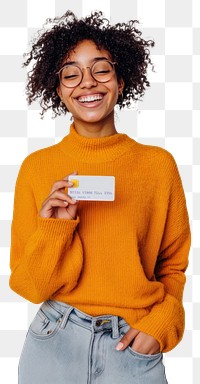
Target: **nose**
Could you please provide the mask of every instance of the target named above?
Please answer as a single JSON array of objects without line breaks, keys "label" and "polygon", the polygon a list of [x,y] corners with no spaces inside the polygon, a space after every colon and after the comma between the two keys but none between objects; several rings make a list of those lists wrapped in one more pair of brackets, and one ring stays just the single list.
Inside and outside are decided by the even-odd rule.
[{"label": "nose", "polygon": [[97,85],[97,81],[93,78],[91,74],[90,67],[85,67],[87,68],[83,68],[82,71],[83,75],[82,80],[80,84],[81,89],[82,88],[86,87],[87,88],[91,88],[89,87],[95,86]]}]

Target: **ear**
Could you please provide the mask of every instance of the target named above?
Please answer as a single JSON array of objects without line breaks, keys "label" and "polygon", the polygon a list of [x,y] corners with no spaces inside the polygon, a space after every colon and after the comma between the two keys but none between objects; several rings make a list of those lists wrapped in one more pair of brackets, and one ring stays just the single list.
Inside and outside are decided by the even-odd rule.
[{"label": "ear", "polygon": [[57,93],[61,100],[62,100],[63,96],[62,95],[62,93],[59,85],[56,89]]},{"label": "ear", "polygon": [[124,80],[122,79],[121,78],[118,82],[118,90],[119,94],[122,94],[124,87]]}]

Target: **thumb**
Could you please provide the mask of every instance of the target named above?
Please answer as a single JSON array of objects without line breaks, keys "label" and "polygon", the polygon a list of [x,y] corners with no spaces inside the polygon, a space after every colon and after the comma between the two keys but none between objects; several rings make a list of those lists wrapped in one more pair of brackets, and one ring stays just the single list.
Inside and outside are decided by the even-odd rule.
[{"label": "thumb", "polygon": [[73,171],[73,172],[64,177],[63,180],[68,180],[68,177],[72,175],[77,175],[78,173],[78,171]]},{"label": "thumb", "polygon": [[126,348],[131,342],[138,334],[140,331],[134,328],[131,328],[122,338],[115,348],[115,349],[119,351],[120,349],[120,351],[126,349]]}]

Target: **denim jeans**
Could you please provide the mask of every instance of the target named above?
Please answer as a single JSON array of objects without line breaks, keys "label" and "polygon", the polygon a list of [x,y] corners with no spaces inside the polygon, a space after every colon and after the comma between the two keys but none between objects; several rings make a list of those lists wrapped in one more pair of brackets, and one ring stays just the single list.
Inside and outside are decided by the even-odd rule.
[{"label": "denim jeans", "polygon": [[162,352],[155,355],[146,355],[137,353],[129,346],[123,351],[116,351],[115,347],[122,337],[130,328],[130,327],[122,317],[111,315],[103,315],[95,317],[89,315],[67,304],[56,301],[48,300],[41,305],[29,328],[19,362],[19,384],[130,384],[167,384],[164,367],[162,360]]}]

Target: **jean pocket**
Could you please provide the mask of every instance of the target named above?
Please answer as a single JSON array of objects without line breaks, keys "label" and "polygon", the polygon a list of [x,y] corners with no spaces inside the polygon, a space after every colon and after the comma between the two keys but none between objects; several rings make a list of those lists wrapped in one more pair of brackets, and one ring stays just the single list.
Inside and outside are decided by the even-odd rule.
[{"label": "jean pocket", "polygon": [[29,332],[33,337],[43,339],[47,339],[52,337],[57,333],[60,328],[61,323],[63,314],[59,312],[52,306],[47,302],[44,302],[39,309],[30,326],[29,331]]},{"label": "jean pocket", "polygon": [[134,357],[141,359],[150,360],[155,360],[162,357],[162,353],[160,352],[156,354],[143,354],[135,351],[132,347],[128,346],[127,349],[127,351],[131,353]]}]

